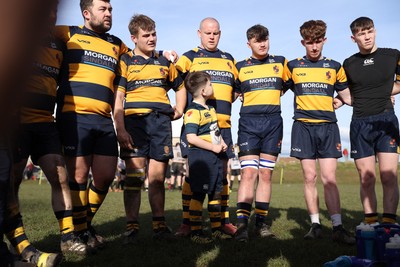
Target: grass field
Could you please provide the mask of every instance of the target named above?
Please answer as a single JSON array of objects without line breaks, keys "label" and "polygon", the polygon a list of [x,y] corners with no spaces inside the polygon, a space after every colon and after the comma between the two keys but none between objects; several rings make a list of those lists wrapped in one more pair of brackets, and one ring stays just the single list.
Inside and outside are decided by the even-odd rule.
[{"label": "grass field", "polygon": [[[161,243],[152,241],[151,220],[151,213],[147,198],[147,193],[143,191],[140,222],[139,244],[130,246],[122,246],[122,235],[125,229],[125,221],[122,197],[124,193],[116,192],[110,192],[93,223],[97,231],[107,239],[107,247],[96,254],[86,257],[79,257],[72,255],[67,255],[62,266],[227,266],[294,266],[318,266],[341,255],[356,255],[356,246],[347,246],[334,243],[330,241],[330,232],[331,226],[324,202],[322,188],[319,186],[321,213],[321,222],[323,226],[324,239],[316,241],[309,241],[303,240],[303,236],[308,230],[310,224],[303,197],[302,176],[299,164],[285,164],[277,167],[273,178],[274,182],[269,219],[272,224],[272,231],[277,235],[277,239],[271,240],[264,240],[251,238],[247,244],[242,244],[231,241],[227,241],[205,246],[193,244],[186,238],[173,243]],[[50,187],[46,182],[41,185],[33,181],[27,181],[21,185],[20,198],[24,222],[29,239],[38,248],[45,251],[59,251],[59,243],[58,226],[51,209],[50,200]],[[357,175],[353,163],[339,163],[337,174],[342,206],[342,214],[345,227],[353,233],[356,225],[360,223],[363,216],[361,204],[359,198],[359,188]],[[180,191],[166,191],[166,220],[173,230],[177,229],[181,221],[181,198]],[[235,184],[231,197],[231,221],[235,223],[235,209],[237,197],[237,184]],[[381,187],[377,183],[378,203],[381,204]],[[281,172],[283,166],[283,184],[280,184]],[[207,217],[207,212],[202,213]]]}]

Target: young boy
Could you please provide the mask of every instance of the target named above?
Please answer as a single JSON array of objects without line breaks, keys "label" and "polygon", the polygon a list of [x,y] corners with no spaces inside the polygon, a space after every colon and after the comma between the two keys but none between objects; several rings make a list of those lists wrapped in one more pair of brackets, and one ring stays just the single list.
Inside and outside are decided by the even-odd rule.
[{"label": "young boy", "polygon": [[[141,188],[147,174],[149,181],[149,199],[152,210],[154,238],[158,240],[173,238],[170,228],[166,226],[164,207],[165,197],[164,180],[168,161],[172,156],[172,135],[171,120],[181,118],[186,102],[186,91],[183,85],[183,81],[172,63],[162,56],[158,56],[155,52],[157,38],[154,20],[144,15],[134,15],[129,24],[129,28],[132,40],[135,44],[135,48],[122,56],[119,65],[121,76],[115,102],[114,114],[118,140],[121,147],[121,158],[125,159],[126,169],[126,175],[124,195],[124,202],[127,219],[127,229],[124,244],[136,243],[136,235],[139,228],[138,218],[139,214]],[[172,87],[176,93],[176,107],[171,107],[167,92]]]},{"label": "young boy", "polygon": [[189,171],[191,175],[190,184],[192,195],[190,202],[189,208],[191,235],[191,240],[196,243],[203,244],[211,243],[213,240],[203,234],[202,227],[202,214],[203,204],[206,194],[208,195],[208,208],[211,224],[213,239],[228,239],[232,236],[223,233],[221,230],[221,197],[223,173],[222,170],[222,162],[219,154],[227,151],[227,146],[221,136],[217,121],[217,117],[215,109],[211,106],[207,105],[206,102],[213,94],[213,89],[210,75],[202,71],[189,73],[184,82],[186,89],[193,95],[193,102],[189,105],[184,117],[186,135],[189,145],[188,157]]}]

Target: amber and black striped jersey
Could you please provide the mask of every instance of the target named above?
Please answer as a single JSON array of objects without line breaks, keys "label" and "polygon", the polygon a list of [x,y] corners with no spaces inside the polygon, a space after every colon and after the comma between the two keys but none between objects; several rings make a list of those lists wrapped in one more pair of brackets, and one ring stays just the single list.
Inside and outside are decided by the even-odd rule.
[{"label": "amber and black striped jersey", "polygon": [[337,122],[333,104],[333,100],[334,92],[343,90],[347,88],[347,79],[344,70],[339,62],[330,59],[324,58],[315,62],[309,60],[305,57],[288,61],[288,70],[287,77],[288,79],[287,86],[293,90],[294,94],[294,115],[293,119],[296,120],[311,123]]},{"label": "amber and black striped jersey", "polygon": [[54,122],[54,118],[53,116],[55,107],[57,87],[61,64],[63,59],[63,43],[56,39],[50,36],[48,42],[41,47],[35,61],[34,60],[33,72],[28,81],[25,92],[24,90],[23,104],[20,111],[20,119],[21,123],[31,123]]},{"label": "amber and black striped jersey", "polygon": [[[191,102],[189,105],[184,117],[185,130],[186,134],[195,134],[202,139],[208,142],[215,144],[221,144],[221,136],[218,125],[217,119],[217,115],[215,109],[211,106],[209,104],[207,108],[195,102]],[[189,147],[195,147],[189,143]]]},{"label": "amber and black striped jersey", "polygon": [[206,103],[214,107],[217,113],[219,128],[231,128],[231,121],[230,121],[235,81],[238,75],[236,67],[236,62],[230,54],[220,50],[214,51],[208,51],[202,48],[198,47],[183,54],[176,64],[176,67],[184,79],[188,72],[201,71],[207,72],[211,77],[211,81],[213,85],[214,95]]},{"label": "amber and black striped jersey", "polygon": [[66,43],[66,49],[64,53],[64,59],[60,76],[60,83],[57,95],[57,116],[61,116],[81,114],[100,115],[91,118],[96,121],[100,121],[104,118],[111,118],[111,114],[114,98],[114,80],[116,76],[118,65],[118,61],[121,55],[129,51],[127,47],[119,38],[106,33],[100,34],[90,30],[85,27],[71,26],[56,26],[56,36]]},{"label": "amber and black striped jersey", "polygon": [[183,81],[181,77],[173,64],[167,60],[164,56],[155,55],[146,59],[143,56],[136,55],[131,51],[122,56],[119,65],[119,71],[121,75],[118,87],[118,90],[125,94],[125,101],[124,105],[125,115],[140,114],[145,114],[154,111],[170,115],[174,113],[174,111],[170,104],[167,92],[172,88],[177,91],[183,88]]},{"label": "amber and black striped jersey", "polygon": [[269,55],[261,60],[256,59],[252,57],[239,62],[236,65],[239,74],[236,85],[236,92],[243,95],[243,100],[240,114],[268,114],[281,113],[280,101],[280,97],[282,93],[284,82],[287,79],[283,76],[288,73],[283,69],[287,68],[287,60],[282,56]]},{"label": "amber and black striped jersey", "polygon": [[365,55],[358,53],[345,60],[343,64],[348,80],[350,91],[353,97],[353,117],[362,117],[380,114],[388,110],[394,110],[391,97],[394,79],[400,82],[400,51],[396,49],[382,48],[378,48],[375,52]]}]

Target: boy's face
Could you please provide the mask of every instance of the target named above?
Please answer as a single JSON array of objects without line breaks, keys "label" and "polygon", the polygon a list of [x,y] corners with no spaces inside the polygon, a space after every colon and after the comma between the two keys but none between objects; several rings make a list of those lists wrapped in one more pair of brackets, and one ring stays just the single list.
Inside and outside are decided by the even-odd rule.
[{"label": "boy's face", "polygon": [[210,98],[213,94],[214,93],[212,84],[210,80],[208,80],[205,86],[202,90],[202,94],[206,99]]},{"label": "boy's face", "polygon": [[326,38],[320,38],[316,40],[304,40],[306,39],[301,40],[302,45],[306,48],[306,57],[310,60],[314,61],[318,61],[321,57],[322,55],[323,45],[325,44],[326,40]]},{"label": "boy's face", "polygon": [[372,27],[364,30],[360,30],[352,36],[351,37],[351,38],[358,46],[361,52],[366,51],[370,51],[375,47],[376,31],[374,27]]},{"label": "boy's face", "polygon": [[131,36],[132,40],[135,44],[135,49],[138,49],[141,53],[146,54],[150,54],[156,49],[157,37],[155,29],[150,31],[145,31],[140,28],[138,32],[137,36],[133,35]]},{"label": "boy's face", "polygon": [[269,38],[264,39],[266,40],[259,40],[258,42],[256,38],[253,38],[248,41],[248,46],[252,51],[252,57],[256,58],[257,59],[262,59],[268,54],[269,50]]}]

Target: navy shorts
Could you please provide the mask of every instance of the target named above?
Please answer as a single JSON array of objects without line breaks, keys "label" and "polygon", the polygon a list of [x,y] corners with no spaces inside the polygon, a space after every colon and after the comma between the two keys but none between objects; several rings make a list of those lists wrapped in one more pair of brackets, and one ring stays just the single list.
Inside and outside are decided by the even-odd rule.
[{"label": "navy shorts", "polygon": [[180,144],[181,154],[183,158],[187,158],[188,154],[188,143],[185,130],[185,125],[183,124],[181,129]]},{"label": "navy shorts", "polygon": [[64,155],[72,157],[85,156],[94,154],[108,156],[118,156],[118,147],[117,140],[112,120],[111,118],[107,118],[107,123],[105,123],[103,119],[102,123],[89,123],[65,119],[57,123],[57,125],[62,142]]},{"label": "navy shorts", "polygon": [[381,114],[360,118],[352,118],[350,126],[351,154],[351,158],[358,159],[374,155],[378,152],[397,153],[400,141],[399,134],[399,125],[397,117],[393,112],[386,112]]},{"label": "navy shorts", "polygon": [[240,149],[239,156],[254,155],[260,155],[260,153],[271,154],[269,155],[277,156],[281,151],[281,146],[283,135],[283,121],[280,114],[272,114],[270,115],[242,115],[239,120],[238,143]]},{"label": "navy shorts", "polygon": [[222,181],[223,173],[222,162],[218,155],[210,151],[201,149],[193,148],[189,149],[188,159],[190,178],[190,184],[192,192],[198,192],[203,193],[210,194],[222,191]]},{"label": "navy shorts", "polygon": [[294,121],[292,128],[291,141],[291,149],[290,156],[300,159],[334,158],[340,158],[342,155],[340,137],[339,129],[336,123],[322,123],[318,124],[309,123],[305,123],[298,121]]},{"label": "navy shorts", "polygon": [[36,165],[39,158],[45,155],[50,154],[62,154],[62,150],[60,138],[56,125],[54,122],[34,123],[21,124],[19,131],[19,138],[17,147],[19,155],[14,155],[15,159],[26,159],[30,156],[33,163]]},{"label": "navy shorts", "polygon": [[131,115],[125,117],[125,128],[132,137],[134,145],[134,150],[121,149],[120,157],[123,159],[137,157],[142,157],[154,159],[160,161],[167,161],[173,157],[172,146],[172,129],[170,116],[156,112],[152,112],[145,115]]}]

